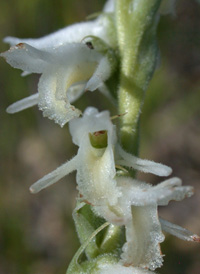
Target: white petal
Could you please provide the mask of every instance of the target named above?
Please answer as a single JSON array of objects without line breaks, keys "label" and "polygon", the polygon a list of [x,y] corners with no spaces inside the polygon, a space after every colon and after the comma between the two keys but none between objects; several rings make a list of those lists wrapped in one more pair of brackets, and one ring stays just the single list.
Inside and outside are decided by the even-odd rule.
[{"label": "white petal", "polygon": [[8,37],[4,38],[4,42],[9,44],[11,45],[15,45],[19,43],[26,43],[38,49],[43,49],[54,48],[58,47],[67,43],[72,43],[76,42],[80,43],[83,39],[84,37],[93,35],[103,39],[108,40],[105,23],[106,24],[105,20],[101,20],[97,19],[98,20],[88,22],[84,22],[71,25],[57,31],[53,33],[37,39],[24,39],[12,37]]},{"label": "white petal", "polygon": [[39,107],[43,112],[44,115],[58,123],[62,126],[67,122],[72,119],[79,116],[82,113],[74,107],[70,105],[70,101],[68,97],[68,89],[75,84],[81,84],[89,80],[93,74],[97,65],[99,61],[102,57],[102,55],[95,51],[90,49],[84,44],[81,43],[77,44],[73,43],[54,49],[48,51],[52,56],[51,61],[40,79],[38,87],[39,93]]},{"label": "white petal", "polygon": [[[79,116],[81,113],[80,111],[71,105],[67,99],[67,94],[65,100],[61,98],[61,99],[58,98],[56,93],[57,91],[57,84],[59,80],[63,83],[63,87],[64,87],[64,83],[63,82],[65,79],[65,75],[61,74],[58,74],[59,78],[59,79],[55,77],[57,76],[54,71],[46,71],[41,77],[38,85],[39,97],[39,109],[43,111],[43,115],[48,118],[53,120],[61,126],[61,127],[70,120],[74,118]],[[62,90],[62,94],[63,96],[63,92]]]},{"label": "white petal", "polygon": [[[117,203],[112,206],[110,206],[106,203],[99,206],[94,206],[93,208],[96,214],[101,216],[109,222],[115,225],[122,226],[128,224],[132,220],[131,205],[131,198],[132,198],[130,194],[131,193],[133,192],[129,190],[132,186],[132,178],[120,177],[115,177],[115,179],[117,183],[117,188],[120,190],[121,194],[117,201]],[[135,188],[133,191],[134,195],[135,194],[134,192]]]},{"label": "white petal", "polygon": [[117,164],[126,166],[131,167],[135,169],[146,173],[151,173],[160,176],[167,176],[171,174],[172,170],[171,168],[165,165],[148,160],[144,160],[136,157],[126,152],[118,145],[117,148],[117,153],[125,160],[117,160],[116,162]]},{"label": "white petal", "polygon": [[38,93],[35,94],[30,96],[16,102],[9,106],[6,110],[8,113],[12,114],[26,109],[38,104],[38,97],[39,97]]},{"label": "white petal", "polygon": [[77,169],[77,157],[74,157],[69,161],[65,163],[52,172],[46,175],[35,183],[30,187],[30,191],[33,193],[36,193],[49,186],[55,183],[62,178],[72,172]]},{"label": "white petal", "polygon": [[122,207],[127,208],[131,206],[131,205],[138,206],[145,206],[155,204],[157,203],[157,201],[154,196],[155,196],[151,185],[131,178],[132,177],[127,177],[123,176],[117,178],[117,185],[122,188],[123,194],[122,198],[119,201],[122,206]]},{"label": "white petal", "polygon": [[115,0],[108,0],[104,6],[103,11],[107,13],[111,13],[114,12],[115,2]]},{"label": "white petal", "polygon": [[155,186],[150,186],[152,185],[127,177],[121,177],[117,179],[119,186],[127,189],[125,196],[126,196],[126,203],[128,203],[137,206],[145,206],[155,204],[164,206],[168,204],[172,200],[179,201],[187,197],[190,197],[193,193],[193,188],[189,186],[181,186],[181,180],[175,177],[165,181]]},{"label": "white petal", "polygon": [[67,94],[67,96],[70,103],[72,103],[79,99],[83,94],[85,90],[85,84],[77,84],[72,86],[68,89]]},{"label": "white petal", "polygon": [[112,205],[116,203],[118,198],[120,195],[120,190],[117,188],[115,179],[114,178],[116,174],[112,148],[108,146],[106,149],[99,149],[93,148],[90,144],[89,140],[85,140],[85,142],[82,142],[81,146],[78,152],[79,160],[79,167],[77,171],[77,177],[78,191],[82,194],[84,199],[90,203],[96,206],[100,205]]},{"label": "white petal", "polygon": [[[26,109],[36,105],[39,103],[39,94],[37,93],[28,97],[18,101],[9,106],[6,110],[8,113],[12,114]],[[80,84],[70,87],[68,90],[67,97],[70,103],[71,103],[77,100],[84,92],[84,90],[85,84]]]},{"label": "white petal", "polygon": [[[86,44],[79,42],[81,43],[71,43],[63,44],[63,45],[56,48],[52,47],[52,48],[45,49],[47,53],[52,55],[53,57],[51,61],[52,65],[53,65],[57,64],[61,66],[66,67],[76,66],[78,70],[81,63],[82,66],[84,63],[84,68],[89,67],[93,62],[96,66],[92,69],[94,73],[95,68],[102,58],[103,55],[94,50],[89,48]],[[87,73],[84,70],[83,73]]]},{"label": "white petal", "polygon": [[24,70],[21,74],[22,78],[23,77],[27,76],[31,74],[31,72],[25,71]]},{"label": "white petal", "polygon": [[[3,40],[4,43],[8,43],[10,46],[14,46],[20,43],[24,43],[22,42],[26,43],[31,44],[27,42],[29,41],[27,41],[28,39],[22,39],[14,37],[7,36],[9,37],[5,37]],[[23,40],[27,40],[25,41]]]},{"label": "white petal", "polygon": [[123,245],[123,252],[121,256],[123,263],[127,265],[133,265],[138,267],[147,268],[153,270],[157,268],[162,266],[163,259],[161,254],[159,242],[160,243],[164,241],[164,236],[162,233],[160,223],[157,214],[157,205],[153,206],[140,207],[132,206],[132,222],[126,225],[126,238],[127,242]]},{"label": "white petal", "polygon": [[177,225],[169,222],[159,217],[161,225],[163,230],[168,233],[179,238],[183,240],[190,241],[200,242],[200,237],[198,235],[194,234],[188,230]]},{"label": "white petal", "polygon": [[95,274],[154,274],[154,273],[148,270],[143,269],[141,268],[129,266],[123,266],[123,265],[118,263],[114,264],[110,264],[109,263],[105,264],[101,264],[99,268],[99,271]]},{"label": "white petal", "polygon": [[39,49],[45,49],[53,47],[57,47],[62,45],[66,43],[81,42],[81,41],[85,36],[92,35],[92,32],[93,22],[86,22],[82,23],[78,23],[70,26],[68,26],[50,34],[40,38],[34,39],[24,39],[12,37],[8,37],[4,38],[4,42],[11,44],[11,45],[15,45],[19,43],[27,43],[30,45]]},{"label": "white petal", "polygon": [[3,53],[0,54],[0,56],[5,58],[6,62],[10,64],[12,67],[16,68],[21,69],[25,71],[36,73],[42,73],[46,67],[47,63],[51,57],[48,53],[44,51],[38,50],[27,44],[21,43],[17,45],[12,47],[7,51]]},{"label": "white petal", "polygon": [[[35,94],[30,96],[16,102],[9,106],[6,110],[7,112],[11,114],[16,113],[31,107],[37,105],[39,101],[39,94],[37,93]],[[70,88],[69,87],[68,94],[68,99],[70,103],[71,103],[77,100],[84,92],[84,86],[86,85],[80,84],[82,85],[77,85]]]},{"label": "white petal", "polygon": [[191,197],[193,194],[193,187],[189,186],[181,186],[181,180],[178,178],[174,177],[161,183],[156,186],[155,185],[152,189],[152,191],[154,191],[157,197],[157,203],[162,206],[164,205],[168,205],[169,201],[173,200],[176,201],[180,201],[184,199],[184,198]]},{"label": "white petal", "polygon": [[88,82],[85,89],[88,90],[92,91],[96,90],[99,86],[101,86],[103,82],[104,82],[110,77],[111,73],[111,65],[107,57],[103,57],[100,62],[95,71],[93,75]]}]

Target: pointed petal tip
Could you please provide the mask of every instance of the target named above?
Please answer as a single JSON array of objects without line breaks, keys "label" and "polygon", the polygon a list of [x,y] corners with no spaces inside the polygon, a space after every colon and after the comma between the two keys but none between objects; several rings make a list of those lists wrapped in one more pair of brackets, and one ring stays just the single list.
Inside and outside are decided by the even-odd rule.
[{"label": "pointed petal tip", "polygon": [[12,111],[12,107],[11,109],[10,106],[6,108],[6,112],[9,114],[15,113]]},{"label": "pointed petal tip", "polygon": [[92,79],[95,77],[92,77],[87,83],[85,89],[85,91],[91,91],[92,92],[96,90],[97,88],[98,90],[98,88],[102,83],[103,82],[99,82],[98,84],[97,79]]},{"label": "pointed petal tip", "polygon": [[172,169],[171,167],[165,166],[165,169],[163,171],[163,176],[167,176],[171,175],[173,170]]},{"label": "pointed petal tip", "polygon": [[161,177],[166,177],[170,175],[171,175],[171,174],[173,170],[169,167],[163,164],[158,163],[151,161],[147,160],[146,163],[150,162],[151,163],[148,168],[148,164],[146,167],[144,166],[146,169],[142,170],[144,172],[151,173]]},{"label": "pointed petal tip", "polygon": [[199,236],[195,234],[196,235],[191,236],[191,239],[192,241],[200,243],[200,236]]},{"label": "pointed petal tip", "polygon": [[5,58],[3,59],[8,60],[6,58],[8,53],[9,54],[11,52],[12,52],[17,49],[26,49],[26,44],[24,43],[19,43],[19,44],[12,46],[7,50],[1,53],[0,52],[0,57]]},{"label": "pointed petal tip", "polygon": [[14,107],[13,109],[13,104],[12,104],[6,108],[6,112],[9,114],[13,114],[17,112],[17,111]]},{"label": "pointed petal tip", "polygon": [[34,183],[29,189],[29,190],[31,194],[35,194],[39,192],[40,190],[35,188],[34,185]]},{"label": "pointed petal tip", "polygon": [[174,236],[175,236],[180,239],[188,241],[196,242],[200,243],[200,236],[197,235],[182,227],[172,223],[168,221],[161,218],[159,218],[162,228],[162,230]]},{"label": "pointed petal tip", "polygon": [[171,167],[168,167],[169,171],[169,174],[170,176],[173,171]]},{"label": "pointed petal tip", "polygon": [[9,37],[8,36],[2,39],[4,40],[1,40],[5,43],[7,43]]},{"label": "pointed petal tip", "polygon": [[31,194],[35,194],[35,192],[33,188],[32,189],[32,185],[29,189],[29,190]]},{"label": "pointed petal tip", "polygon": [[166,177],[170,175],[171,175],[172,171],[173,171],[171,167],[165,165],[160,163],[156,163],[154,162],[155,165],[153,165],[153,169],[151,171],[150,168],[148,172],[152,172],[151,173],[161,177]]},{"label": "pointed petal tip", "polygon": [[14,41],[15,41],[17,45],[17,41],[20,39],[13,37],[8,36],[4,38],[3,41],[3,42],[11,45],[15,44]]},{"label": "pointed petal tip", "polygon": [[188,192],[187,192],[185,197],[188,198],[189,198],[194,195],[194,191],[193,187],[189,186],[191,187],[188,187]]}]

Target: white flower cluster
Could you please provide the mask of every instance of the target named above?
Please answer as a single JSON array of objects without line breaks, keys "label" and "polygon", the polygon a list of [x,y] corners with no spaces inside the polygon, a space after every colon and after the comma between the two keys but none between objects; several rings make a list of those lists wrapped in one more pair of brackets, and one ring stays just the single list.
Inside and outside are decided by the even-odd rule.
[{"label": "white flower cluster", "polygon": [[[187,241],[200,241],[200,238],[187,230],[158,217],[158,206],[165,206],[172,200],[179,201],[194,194],[191,186],[182,186],[181,179],[174,177],[154,186],[130,177],[126,169],[132,168],[139,171],[150,173],[160,176],[169,176],[172,171],[170,167],[148,160],[138,158],[128,153],[119,145],[116,128],[112,123],[108,111],[99,112],[94,108],[90,107],[85,110],[83,116],[79,118],[81,111],[70,105],[87,90],[93,91],[97,89],[105,93],[107,89],[105,82],[116,69],[115,51],[113,47],[113,38],[108,31],[111,17],[114,10],[114,0],[110,0],[106,4],[103,13],[94,21],[72,25],[48,36],[38,39],[21,39],[10,37],[5,38],[4,41],[11,44],[10,50],[1,54],[12,67],[23,69],[23,75],[34,73],[42,74],[38,86],[38,93],[19,101],[8,107],[7,111],[12,114],[37,104],[45,117],[46,116],[62,126],[69,121],[69,127],[73,141],[79,148],[76,156],[31,186],[30,191],[35,193],[53,184],[71,172],[76,171],[77,188],[81,196],[80,200],[91,205],[94,213],[114,225],[125,226],[126,234],[126,241],[122,249],[121,258],[118,264],[112,265],[102,265],[99,274],[118,273],[148,274],[153,273],[145,269],[154,270],[162,265],[163,259],[160,249],[160,243],[164,241],[162,230]],[[172,8],[174,1],[170,1],[171,5],[167,5],[168,11]]]},{"label": "white flower cluster", "polygon": [[167,176],[171,174],[172,170],[167,166],[151,161],[138,158],[124,151],[117,142],[116,127],[112,124],[108,111],[99,112],[94,108],[90,107],[85,110],[82,118],[77,118],[69,122],[69,127],[73,142],[80,147],[76,156],[32,185],[30,189],[32,193],[36,193],[59,180],[73,171],[77,171],[76,179],[77,185],[82,201],[92,205],[93,211],[98,215],[104,218],[111,223],[117,225],[125,226],[126,230],[126,242],[123,247],[121,258],[121,265],[132,265],[153,270],[162,265],[163,258],[162,257],[159,244],[164,241],[163,230],[182,239],[190,241],[199,241],[199,237],[176,225],[170,223],[158,217],[158,206],[166,206],[171,200],[180,201],[186,197],[192,196],[193,192],[193,188],[189,186],[182,186],[181,179],[174,177],[164,181],[155,186],[140,181],[127,176],[122,176],[120,170],[127,167],[161,176]]}]

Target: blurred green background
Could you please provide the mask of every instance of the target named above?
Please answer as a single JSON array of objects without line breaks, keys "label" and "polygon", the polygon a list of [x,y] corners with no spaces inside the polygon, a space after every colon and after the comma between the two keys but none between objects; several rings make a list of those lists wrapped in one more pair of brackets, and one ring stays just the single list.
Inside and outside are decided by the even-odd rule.
[{"label": "blurred green background", "polygon": [[[38,75],[32,75],[24,78],[20,76],[21,71],[13,69],[2,59],[0,65],[1,106],[0,111],[0,155],[1,159],[0,172],[0,274],[64,274],[68,264],[79,245],[71,215],[73,209],[75,205],[76,189],[74,173],[65,178],[57,184],[36,195],[29,194],[29,186],[34,182],[74,155],[77,149],[72,143],[66,126],[62,129],[51,121],[43,117],[36,107],[14,115],[9,115],[4,111],[8,105],[37,91]],[[184,183],[195,186],[195,195],[191,198],[179,203],[172,202],[168,207],[160,209],[160,215],[169,220],[200,234],[200,128],[199,124],[200,112],[199,104],[200,100],[200,6],[196,0],[182,0],[177,3],[176,16],[166,16],[161,19],[158,32],[158,39],[161,55],[160,65],[148,90],[142,114],[141,145],[140,153],[143,158],[147,158],[170,165],[174,170],[173,175],[181,177]],[[6,0],[0,0],[0,41],[6,36],[27,37],[37,38],[52,32],[69,24],[85,20],[86,16],[101,9],[105,1],[91,0],[80,1],[76,0]],[[167,235],[166,240],[162,245],[162,250],[165,255],[164,267],[156,271],[161,274],[200,274],[200,245],[182,241]],[[96,92],[86,94],[75,105],[83,109],[89,105],[97,106],[100,110],[109,108],[109,102]],[[156,176],[140,175],[140,178],[155,183],[159,182]],[[1,41],[0,46],[1,53],[9,47]]]}]

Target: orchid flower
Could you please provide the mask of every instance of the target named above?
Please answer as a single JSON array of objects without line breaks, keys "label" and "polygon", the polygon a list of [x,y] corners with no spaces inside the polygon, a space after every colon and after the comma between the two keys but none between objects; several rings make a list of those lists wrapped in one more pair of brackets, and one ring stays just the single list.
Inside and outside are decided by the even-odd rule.
[{"label": "orchid flower", "polygon": [[[5,38],[4,41],[13,45],[7,52],[1,53],[0,57],[4,57],[7,62],[13,67],[23,70],[23,75],[34,73],[42,74],[38,86],[38,93],[32,95],[13,104],[7,108],[7,113],[15,113],[38,104],[39,109],[43,111],[43,115],[53,120],[62,127],[65,123],[74,118],[80,116],[81,111],[75,108],[71,103],[77,99],[87,90],[93,91],[98,89],[109,97],[109,93],[105,86],[104,82],[110,77],[115,68],[116,61],[115,60],[114,51],[110,49],[111,39],[112,35],[107,33],[107,26],[110,20],[106,15],[102,14],[95,21],[76,24],[68,27],[57,32],[39,39],[21,39],[10,37]],[[104,11],[106,14],[106,6]]]},{"label": "orchid flower", "polygon": [[115,224],[124,224],[126,229],[126,242],[123,247],[121,257],[123,265],[131,265],[154,270],[157,268],[162,266],[163,256],[160,250],[160,243],[164,241],[164,237],[162,230],[170,233],[173,235],[185,240],[192,241],[200,241],[200,238],[187,230],[162,219],[159,219],[158,214],[158,206],[167,206],[170,200],[180,201],[187,197],[191,197],[193,194],[193,188],[189,186],[181,186],[182,182],[179,178],[173,178],[166,180],[155,186],[127,177],[121,177],[117,178],[117,186],[121,187],[122,195],[118,200],[118,212],[122,212],[121,216],[116,218],[108,209],[104,209],[107,213],[107,220]]},{"label": "orchid flower", "polygon": [[[55,48],[49,48],[44,51],[43,50],[39,50],[27,44],[19,44],[13,47],[8,51],[1,54],[12,67],[23,69],[21,70],[37,73],[42,73],[38,86],[38,93],[22,100],[10,106],[7,110],[10,113],[15,113],[33,105],[38,104],[40,110],[42,110],[44,116],[54,120],[54,121],[62,126],[71,119],[79,116],[81,112],[69,103],[78,97],[86,90],[94,90],[101,86],[110,75],[112,71],[111,59],[90,47],[90,42],[86,42],[86,44],[80,43],[71,43]],[[68,99],[68,89],[71,88],[70,94]],[[79,88],[77,92],[77,85],[79,85]]]},{"label": "orchid flower", "polygon": [[116,225],[125,225],[126,233],[126,242],[122,248],[121,263],[126,266],[132,265],[153,270],[162,266],[163,258],[160,248],[160,243],[164,241],[165,238],[162,232],[162,230],[167,232],[183,240],[200,242],[200,237],[183,228],[169,222],[158,217],[158,206],[167,206],[170,200],[180,201],[187,197],[191,197],[193,194],[193,188],[189,186],[182,186],[182,181],[178,178],[173,178],[166,180],[155,186],[127,177],[121,176],[116,178],[117,186],[121,191],[121,195],[118,199],[117,203],[113,206],[107,204],[101,205],[94,204],[93,209],[96,214],[105,218],[109,222]]},{"label": "orchid flower", "polygon": [[[106,204],[98,206],[98,202],[93,204],[92,208],[97,215],[102,216],[109,222],[115,225],[125,225],[126,233],[126,242],[122,248],[120,266],[136,266],[141,268],[154,270],[157,268],[162,266],[163,258],[160,248],[160,243],[164,241],[165,238],[162,232],[162,230],[171,234],[183,240],[200,242],[200,237],[177,225],[171,223],[158,217],[158,206],[167,206],[170,200],[180,201],[187,197],[191,197],[193,194],[193,188],[189,186],[182,186],[182,181],[178,178],[173,178],[166,180],[155,186],[127,177],[121,176],[116,178],[117,185],[120,189],[122,194],[118,199],[117,203],[113,206]],[[134,269],[131,267],[132,270],[134,274]]]},{"label": "orchid flower", "polygon": [[172,172],[171,168],[164,165],[147,160],[143,160],[124,151],[117,142],[116,127],[111,123],[109,112],[105,111],[99,113],[95,108],[90,107],[85,110],[82,118],[78,118],[71,121],[69,125],[70,131],[74,144],[78,145],[79,149],[77,155],[72,159],[38,181],[31,187],[31,191],[35,193],[48,186],[54,183],[71,172],[77,169],[77,179],[79,191],[88,202],[92,204],[98,201],[99,205],[104,204],[106,199],[110,205],[114,205],[121,194],[120,188],[116,187],[116,166],[122,165],[133,168],[140,171],[147,172],[160,176],[167,176]]}]

